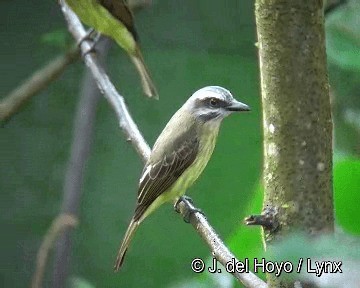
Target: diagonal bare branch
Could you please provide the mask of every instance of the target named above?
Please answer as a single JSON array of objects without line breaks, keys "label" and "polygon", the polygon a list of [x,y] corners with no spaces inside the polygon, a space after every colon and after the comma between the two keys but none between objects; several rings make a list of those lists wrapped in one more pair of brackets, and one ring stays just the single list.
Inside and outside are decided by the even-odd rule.
[{"label": "diagonal bare branch", "polygon": [[9,120],[30,98],[40,92],[59,77],[69,65],[76,61],[79,57],[79,50],[77,46],[73,46],[64,54],[59,56],[52,60],[46,65],[40,69],[36,71],[25,81],[22,84],[7,95],[0,101],[0,121],[5,122]]},{"label": "diagonal bare branch", "polygon": [[[214,229],[209,223],[206,218],[201,212],[190,213],[190,222],[195,229],[201,237],[207,244],[210,248],[213,256],[225,267],[228,262],[234,259],[235,263],[237,263],[240,261],[231,252],[220,238]],[[240,273],[236,271],[231,274],[246,287],[253,288],[267,288],[267,284],[252,272],[246,273]],[[189,215],[189,211],[196,211],[197,209],[191,202],[186,199],[182,198],[180,202],[177,205],[177,207],[182,216],[185,217]]]},{"label": "diagonal bare branch", "polygon": [[[87,53],[91,47],[87,41],[83,41],[81,45],[81,49],[84,56],[86,65],[91,72],[100,90],[113,108],[119,121],[120,126],[129,142],[130,141],[141,158],[145,163],[150,154],[150,148],[141,134],[137,126],[133,120],[122,96],[118,93],[94,54]],[[200,213],[190,213],[194,206],[186,201],[179,202],[179,209],[182,216],[185,217],[191,214],[190,222],[208,245],[218,261],[224,265],[235,257],[228,249],[207,220],[205,216]],[[78,43],[87,33],[77,17],[66,4],[64,0],[60,0],[60,4],[68,25],[69,30]],[[254,274],[250,273],[236,273],[234,276],[247,287],[252,288],[266,288],[267,284]]]},{"label": "diagonal bare branch", "polygon": [[[139,155],[140,155],[144,163],[150,154],[150,149],[132,118],[123,98],[117,91],[97,59],[96,55],[87,52],[92,48],[87,41],[81,41],[81,50],[84,55],[84,59],[87,66],[91,72],[99,88],[114,110],[119,121],[120,127],[122,129],[126,136],[127,141],[131,142]],[[67,21],[69,30],[78,43],[86,36],[86,31],[77,17],[67,5],[64,0],[60,0],[62,10]]]},{"label": "diagonal bare branch", "polygon": [[[60,77],[67,67],[79,58],[79,49],[78,45],[74,45],[70,48],[62,55],[60,55],[50,61],[43,67],[36,71],[18,87],[13,90],[0,101],[0,120],[3,124],[10,120],[10,118],[18,112],[21,107],[27,103],[27,101],[47,87],[51,83]],[[136,11],[151,3],[151,0],[133,0],[129,2],[129,4],[132,11]]]}]

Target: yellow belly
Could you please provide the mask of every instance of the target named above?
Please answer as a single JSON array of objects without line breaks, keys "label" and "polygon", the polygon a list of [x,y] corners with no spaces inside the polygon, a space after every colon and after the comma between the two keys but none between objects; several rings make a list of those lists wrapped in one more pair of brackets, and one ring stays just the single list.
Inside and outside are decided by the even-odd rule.
[{"label": "yellow belly", "polygon": [[216,143],[216,139],[218,134],[218,127],[210,127],[212,131],[206,131],[208,136],[204,141],[200,141],[199,146],[199,150],[198,155],[192,165],[188,167],[174,184],[165,192],[156,199],[149,207],[143,215],[139,221],[140,222],[142,221],[157,208],[161,205],[166,202],[171,202],[175,203],[179,198],[185,194],[187,189],[194,183],[203,171],[207,164],[213,152]]}]

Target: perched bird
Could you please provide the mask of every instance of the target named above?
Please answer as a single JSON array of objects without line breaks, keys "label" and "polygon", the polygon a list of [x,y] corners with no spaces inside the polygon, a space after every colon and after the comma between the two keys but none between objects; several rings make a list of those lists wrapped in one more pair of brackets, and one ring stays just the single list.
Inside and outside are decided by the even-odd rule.
[{"label": "perched bird", "polygon": [[228,90],[218,86],[209,86],[196,91],[172,117],[156,141],[140,178],[136,209],[119,250],[114,268],[115,272],[119,269],[123,262],[126,251],[139,225],[147,216],[164,203],[170,201],[176,203],[179,199],[200,175],[207,164],[213,152],[221,122],[227,116],[234,112],[247,111],[251,110],[247,105],[237,101]]},{"label": "perched bird", "polygon": [[144,93],[148,96],[158,98],[157,91],[146,66],[145,65],[138,43],[138,36],[135,28],[133,15],[125,0],[66,0],[66,2],[84,23],[92,27],[97,31],[112,38],[127,52],[138,71],[140,76]]}]

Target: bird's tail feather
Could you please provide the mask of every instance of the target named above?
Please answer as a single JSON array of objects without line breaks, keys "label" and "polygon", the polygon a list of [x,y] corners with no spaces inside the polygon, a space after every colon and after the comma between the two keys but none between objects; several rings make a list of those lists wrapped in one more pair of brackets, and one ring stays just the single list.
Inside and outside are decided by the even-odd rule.
[{"label": "bird's tail feather", "polygon": [[118,252],[116,261],[114,267],[114,271],[117,272],[123,264],[124,258],[130,243],[136,231],[139,226],[139,221],[134,221],[136,220],[132,219],[128,227],[123,240],[120,247]]},{"label": "bird's tail feather", "polygon": [[130,57],[136,68],[140,76],[143,89],[145,94],[149,97],[153,97],[157,99],[158,99],[158,94],[155,86],[151,77],[145,64],[141,53],[139,49],[137,49],[136,53],[132,55],[130,55]]}]

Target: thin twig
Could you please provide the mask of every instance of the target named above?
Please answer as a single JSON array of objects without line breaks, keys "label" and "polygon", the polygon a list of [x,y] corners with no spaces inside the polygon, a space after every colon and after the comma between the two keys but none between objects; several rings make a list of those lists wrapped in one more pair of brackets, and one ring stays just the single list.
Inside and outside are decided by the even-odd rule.
[{"label": "thin twig", "polygon": [[45,66],[38,70],[34,73],[18,87],[11,92],[1,100],[0,105],[0,121],[5,122],[9,120],[19,109],[22,106],[33,96],[37,94],[55,80],[63,73],[67,66],[76,61],[79,57],[79,51],[78,46],[72,46],[65,54],[58,56],[52,60]]},{"label": "thin twig", "polygon": [[31,288],[42,288],[42,281],[49,252],[54,242],[58,237],[66,228],[73,227],[77,226],[78,222],[77,218],[73,215],[69,214],[59,214],[55,219],[47,232],[40,247],[38,251],[36,265],[36,269],[33,278]]},{"label": "thin twig", "polygon": [[[32,287],[37,288],[42,286],[43,277],[49,251],[53,245],[54,241],[61,235],[56,248],[53,281],[53,287],[64,287],[67,276],[67,272],[69,264],[69,257],[72,245],[71,234],[71,230],[65,230],[61,236],[65,226],[74,227],[77,222],[75,217],[78,213],[78,207],[80,203],[81,190],[84,174],[85,166],[90,150],[91,141],[93,132],[93,122],[95,118],[96,105],[99,98],[99,91],[95,86],[92,74],[89,70],[84,77],[83,87],[74,126],[74,138],[71,149],[71,154],[66,173],[64,188],[64,197],[62,207],[62,212],[54,221],[51,227],[45,235],[43,242],[38,252],[37,263],[32,283]],[[24,85],[19,89],[21,93],[14,94],[17,97],[9,97],[12,99],[24,98],[22,95],[35,94],[49,83],[47,79],[57,71],[59,66],[65,68],[65,61],[74,58],[75,61],[79,55],[80,48],[76,45],[70,50],[63,57],[59,57],[44,68],[31,79],[30,84]],[[132,10],[137,10],[150,3],[150,0],[138,0],[130,2]],[[104,58],[110,42],[106,41],[107,44],[97,46],[97,51]],[[7,112],[9,106],[8,102],[0,107],[5,107]],[[115,101],[114,105],[119,105],[121,110],[121,106]],[[38,84],[46,83],[42,86]],[[26,96],[25,98],[30,98],[30,96]],[[148,147],[145,142],[145,148]]]},{"label": "thin twig", "polygon": [[[0,121],[3,124],[10,120],[11,117],[16,114],[23,105],[35,95],[39,93],[60,76],[61,76],[67,67],[78,59],[80,55],[78,45],[74,45],[62,55],[56,57],[43,67],[36,71],[18,87],[13,90],[0,101]],[[134,12],[146,6],[151,4],[151,0],[133,0],[129,2],[130,7]]]},{"label": "thin twig", "polygon": [[[85,54],[85,62],[89,69],[93,74],[98,86],[115,111],[116,115],[119,120],[121,128],[129,142],[130,140],[144,163],[150,154],[150,148],[141,134],[130,114],[122,96],[116,90],[102,67],[98,62],[95,55],[86,52],[90,49],[90,44],[83,40],[81,47],[83,54]],[[190,219],[192,224],[214,253],[214,255],[223,265],[235,258],[217,235],[204,216],[200,213],[193,213]],[[60,4],[68,25],[69,30],[78,43],[86,34],[85,30],[76,16],[66,4],[64,0],[60,0]],[[252,288],[265,288],[268,286],[258,277],[252,273],[235,273],[234,276],[242,282],[245,286]],[[183,202],[179,202],[180,213],[184,216],[189,214],[191,208]]]},{"label": "thin twig", "polygon": [[[101,97],[91,73],[87,71],[84,77],[76,114],[74,121],[73,136],[73,141],[71,145],[71,150],[65,177],[63,200],[61,210],[62,213],[70,213],[77,216],[81,200],[82,188],[86,165],[90,152],[94,131],[94,125],[97,103]],[[56,247],[54,259],[53,288],[60,288],[65,287],[65,285],[69,268],[72,245],[72,230],[68,228],[59,238]],[[104,60],[110,45],[110,41],[101,41],[97,47],[100,57]]]},{"label": "thin twig", "polygon": [[[87,53],[91,48],[90,44],[86,41],[81,41],[81,50],[84,55],[84,59],[87,66],[90,70],[100,90],[113,108],[119,121],[120,126],[126,136],[127,141],[132,142],[133,145],[137,152],[141,157],[144,163],[150,154],[150,149],[132,118],[129,111],[126,106],[124,99],[116,90],[114,86],[110,81],[109,78],[100,64],[96,56],[92,53]],[[59,0],[63,13],[68,24],[68,29],[75,39],[79,42],[86,36],[86,32],[80,21],[71,9],[67,5],[64,0]]]},{"label": "thin twig", "polygon": [[[196,212],[194,213],[190,213],[190,222],[204,241],[205,241],[210,248],[214,257],[225,267],[227,262],[234,260],[236,264],[240,261],[233,255],[220,238],[214,229],[209,223],[204,215],[200,212]],[[267,284],[252,272],[246,273],[240,273],[236,271],[233,273],[231,273],[237,280],[247,287],[260,288],[267,288]],[[184,218],[189,216],[189,211],[196,211],[197,209],[191,202],[184,198],[179,202],[178,201],[177,207],[179,211]]]}]

